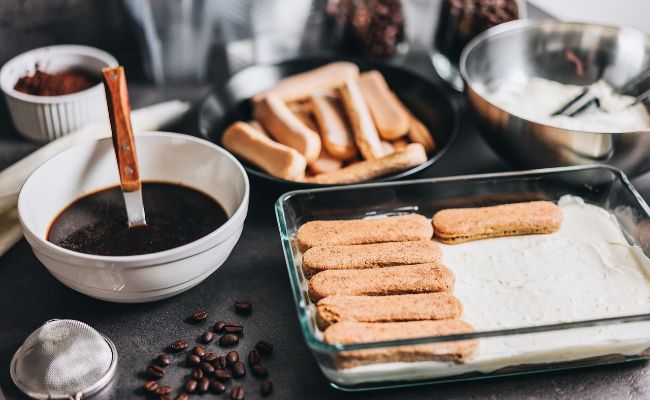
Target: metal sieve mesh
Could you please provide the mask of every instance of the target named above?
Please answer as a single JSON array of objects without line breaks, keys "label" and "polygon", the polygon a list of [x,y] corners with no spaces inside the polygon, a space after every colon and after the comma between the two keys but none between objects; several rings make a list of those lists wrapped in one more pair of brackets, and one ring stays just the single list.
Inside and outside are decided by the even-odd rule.
[{"label": "metal sieve mesh", "polygon": [[30,335],[14,355],[11,365],[11,375],[14,382],[26,395],[38,399],[76,399],[89,396],[101,389],[108,383],[114,374],[117,360],[117,353],[113,343],[87,324],[73,320],[52,320],[45,323]]}]

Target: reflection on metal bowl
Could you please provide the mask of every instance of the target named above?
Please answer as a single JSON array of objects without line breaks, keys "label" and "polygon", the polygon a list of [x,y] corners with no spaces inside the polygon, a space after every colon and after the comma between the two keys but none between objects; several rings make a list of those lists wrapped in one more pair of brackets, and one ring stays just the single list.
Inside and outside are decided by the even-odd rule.
[{"label": "reflection on metal bowl", "polygon": [[[539,77],[567,84],[587,85],[602,79],[614,87],[620,87],[650,67],[650,36],[638,30],[590,24],[552,21],[514,21],[493,28],[480,35],[467,45],[461,58],[461,73],[466,84],[466,95],[485,139],[505,159],[518,166],[534,168],[599,163],[606,163],[617,167],[633,177],[650,170],[650,129],[617,133],[588,132],[564,129],[532,121],[497,107],[490,99],[490,90],[496,85],[525,81],[532,77]],[[576,69],[576,58],[582,65]]]}]

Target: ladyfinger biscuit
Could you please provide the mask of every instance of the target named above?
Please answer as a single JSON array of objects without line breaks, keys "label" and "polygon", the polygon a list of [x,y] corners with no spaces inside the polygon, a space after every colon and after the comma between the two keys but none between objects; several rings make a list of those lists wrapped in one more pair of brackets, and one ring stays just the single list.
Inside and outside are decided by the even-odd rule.
[{"label": "ladyfinger biscuit", "polygon": [[439,262],[431,263],[388,267],[371,269],[337,270],[323,271],[313,276],[309,281],[309,298],[314,302],[331,295],[365,295],[374,296],[442,292],[449,292],[453,290],[455,279],[453,272]]},{"label": "ladyfinger biscuit", "polygon": [[370,111],[380,137],[387,140],[393,140],[405,135],[409,129],[410,117],[408,113],[400,106],[400,102],[396,96],[389,88],[383,76],[379,71],[374,70],[362,73],[359,79],[359,86]]},{"label": "ladyfinger biscuit", "polygon": [[426,126],[414,115],[398,98],[397,103],[402,110],[409,115],[409,126],[407,136],[412,143],[419,143],[424,147],[427,154],[432,154],[436,148],[436,144],[432,134]]},{"label": "ladyfinger biscuit", "polygon": [[343,160],[348,160],[352,158],[358,153],[354,142],[352,133],[339,104],[333,99],[328,96],[320,94],[314,94],[311,98],[312,111],[317,122],[321,136],[322,144],[333,157]]},{"label": "ladyfinger biscuit", "polygon": [[254,129],[259,132],[262,133],[267,136],[270,137],[268,133],[260,123],[256,120],[249,120],[247,123]]},{"label": "ladyfinger biscuit", "polygon": [[[474,328],[469,324],[461,320],[440,320],[438,321],[419,321],[376,323],[367,323],[352,321],[346,321],[334,324],[327,328],[324,333],[324,342],[331,344],[352,344],[378,342],[434,336],[442,336],[475,332]],[[471,360],[476,353],[478,342],[474,339],[459,341],[441,342],[426,344],[347,351],[339,353],[335,361],[338,368],[343,369],[363,365],[380,363],[401,362],[440,361],[462,363]]]},{"label": "ladyfinger biscuit", "polygon": [[422,145],[416,143],[412,143],[402,150],[378,159],[367,160],[352,164],[335,171],[310,177],[307,182],[322,184],[339,184],[360,182],[391,174],[400,172],[420,165],[427,161],[427,155]]},{"label": "ladyfinger biscuit", "polygon": [[331,156],[325,149],[326,148],[321,148],[321,152],[319,156],[316,160],[308,163],[309,170],[314,176],[319,174],[328,173],[340,169],[344,162]]},{"label": "ladyfinger biscuit", "polygon": [[312,112],[309,104],[304,102],[294,102],[292,103],[288,103],[287,105],[292,112],[309,128],[315,132],[319,133],[319,128],[317,124],[314,116]]},{"label": "ladyfinger biscuit", "polygon": [[339,90],[343,105],[352,129],[356,146],[364,159],[369,160],[379,158],[383,156],[383,149],[381,145],[380,139],[369,110],[358,84],[352,80],[348,80]]},{"label": "ladyfinger biscuit", "polygon": [[303,180],[306,166],[306,161],[304,157],[294,149],[276,142],[272,140],[263,133],[256,130],[248,124],[243,122],[235,122],[227,128],[222,137],[222,142],[225,148],[274,176],[289,180]]},{"label": "ladyfinger biscuit", "polygon": [[515,203],[488,207],[453,209],[448,209],[440,211],[434,215],[432,221],[436,238],[445,243],[457,243],[494,237],[532,234],[553,233],[559,229],[562,221],[562,210],[552,202],[544,201],[532,201],[534,202]]},{"label": "ladyfinger biscuit", "polygon": [[395,147],[391,144],[393,143],[383,140],[381,142],[382,148],[384,152],[384,156],[386,156],[394,153],[395,151]]},{"label": "ladyfinger biscuit", "polygon": [[433,234],[433,228],[427,218],[418,214],[402,215],[382,218],[343,220],[311,221],[304,224],[297,230],[296,239],[300,250],[304,251],[312,247],[321,246],[349,245],[388,242],[424,240],[430,240]]},{"label": "ladyfinger biscuit", "polygon": [[421,240],[417,241],[395,242],[376,243],[361,245],[333,246],[312,247],[305,252],[302,258],[302,268],[306,277],[310,277],[319,272],[327,270],[356,269],[372,268],[436,262],[441,259],[441,251],[438,245],[432,240]]},{"label": "ladyfinger biscuit", "polygon": [[255,102],[268,95],[274,95],[287,102],[304,99],[316,92],[326,91],[343,85],[345,81],[358,79],[359,73],[359,69],[355,64],[348,62],[334,62],[315,69],[294,75],[286,78],[277,83],[274,87],[260,93],[252,98]]},{"label": "ladyfinger biscuit", "polygon": [[409,142],[402,138],[396,140],[391,142],[392,145],[395,150],[398,151],[404,149],[409,143]]},{"label": "ladyfinger biscuit", "polygon": [[282,100],[275,96],[269,95],[258,102],[254,103],[254,116],[270,134],[277,141],[295,149],[305,157],[308,162],[317,159],[320,153],[321,145],[321,141],[319,135],[303,123],[288,107]]},{"label": "ladyfinger biscuit", "polygon": [[319,329],[325,330],[329,325],[344,321],[371,322],[391,322],[429,320],[456,319],[462,315],[462,304],[455,296],[446,292],[380,296],[356,296],[338,295],[325,297],[317,303],[316,314],[316,319]]}]

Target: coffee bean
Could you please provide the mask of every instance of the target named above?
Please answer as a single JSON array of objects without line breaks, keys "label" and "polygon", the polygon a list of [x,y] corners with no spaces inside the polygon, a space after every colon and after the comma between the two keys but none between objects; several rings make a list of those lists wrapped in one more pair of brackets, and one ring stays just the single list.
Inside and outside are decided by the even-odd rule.
[{"label": "coffee bean", "polygon": [[155,380],[151,380],[146,382],[145,381],[144,387],[143,385],[145,391],[150,392],[152,392],[156,390],[158,386],[157,382]]},{"label": "coffee bean", "polygon": [[227,353],[226,357],[226,361],[228,365],[232,365],[236,362],[239,361],[239,355],[237,351],[231,351]]},{"label": "coffee bean", "polygon": [[158,365],[153,364],[149,366],[148,366],[146,370],[147,374],[153,379],[160,379],[165,376],[164,375],[164,369]]},{"label": "coffee bean", "polygon": [[195,311],[192,315],[192,320],[195,322],[200,322],[206,319],[208,315],[207,311],[201,310],[197,311]]},{"label": "coffee bean", "polygon": [[183,350],[187,348],[189,344],[186,340],[180,339],[173,342],[172,342],[171,346],[170,346],[173,351],[177,352]]},{"label": "coffee bean", "polygon": [[219,356],[217,360],[217,362],[219,369],[225,369],[227,365],[227,361],[225,356]]},{"label": "coffee bean", "polygon": [[198,384],[198,389],[199,393],[205,393],[209,390],[210,384],[210,379],[206,377],[205,377],[201,379]]},{"label": "coffee bean", "polygon": [[221,320],[219,321],[217,321],[213,326],[213,331],[217,333],[222,333],[225,326],[226,326],[226,322]]},{"label": "coffee bean", "polygon": [[271,381],[270,380],[267,380],[263,381],[260,387],[260,392],[263,397],[266,397],[271,394],[271,393],[273,389],[273,385]]},{"label": "coffee bean", "polygon": [[243,326],[241,323],[235,322],[229,322],[224,326],[223,331],[226,333],[232,333],[239,334],[243,333]]},{"label": "coffee bean", "polygon": [[256,343],[255,347],[258,352],[263,355],[267,355],[272,353],[273,347],[273,346],[270,342],[264,341],[260,341]]},{"label": "coffee bean", "polygon": [[188,354],[186,358],[186,364],[189,366],[196,366],[200,364],[201,362],[201,358],[195,354]]},{"label": "coffee bean", "polygon": [[186,393],[180,393],[173,399],[176,400],[187,400],[189,399],[189,395]]},{"label": "coffee bean", "polygon": [[230,396],[232,400],[243,400],[245,397],[244,389],[240,387],[236,386],[234,387],[233,387],[231,392],[231,396]]},{"label": "coffee bean", "polygon": [[240,314],[249,314],[252,310],[252,305],[250,301],[240,299],[235,301],[234,304],[235,311]]},{"label": "coffee bean", "polygon": [[222,346],[232,346],[238,344],[239,340],[239,337],[234,334],[230,333],[224,335],[220,337],[219,341],[219,345]]},{"label": "coffee bean", "polygon": [[213,361],[217,359],[217,354],[213,352],[207,352],[202,358],[202,360],[208,362],[212,363]]},{"label": "coffee bean", "polygon": [[226,388],[225,384],[217,380],[215,380],[211,382],[211,386],[212,392],[216,394],[220,394],[225,392]]},{"label": "coffee bean", "polygon": [[208,331],[207,331],[203,333],[201,337],[201,342],[207,344],[213,341],[214,339],[214,335],[212,332]]},{"label": "coffee bean", "polygon": [[200,346],[195,346],[194,348],[193,346],[192,352],[193,354],[198,356],[199,357],[204,357],[206,354],[204,347]]},{"label": "coffee bean", "polygon": [[205,374],[210,374],[214,372],[215,370],[214,366],[210,363],[204,361],[200,363],[199,368],[204,371]]},{"label": "coffee bean", "polygon": [[260,355],[258,351],[257,350],[253,350],[249,352],[248,358],[248,362],[250,366],[255,365],[253,364],[259,363],[260,359]]},{"label": "coffee bean", "polygon": [[196,390],[198,383],[196,380],[192,379],[188,379],[185,383],[184,388],[187,393],[192,393]]},{"label": "coffee bean", "polygon": [[267,368],[262,365],[258,363],[254,364],[251,368],[252,374],[257,377],[264,378],[268,376],[268,372]]},{"label": "coffee bean", "polygon": [[153,392],[157,395],[167,395],[171,393],[172,391],[172,387],[167,385],[165,386],[160,386]]},{"label": "coffee bean", "polygon": [[240,361],[236,361],[232,366],[232,370],[234,378],[240,378],[246,375],[246,367],[244,363]]},{"label": "coffee bean", "polygon": [[215,370],[213,375],[214,375],[215,378],[220,381],[226,381],[231,379],[232,378],[232,374],[229,371],[225,370]]},{"label": "coffee bean", "polygon": [[191,376],[194,380],[198,380],[201,379],[204,375],[203,371],[201,369],[197,368],[196,368],[191,371]]},{"label": "coffee bean", "polygon": [[171,360],[170,356],[164,353],[161,354],[156,357],[156,362],[162,367],[166,367],[171,364]]},{"label": "coffee bean", "polygon": [[166,395],[159,395],[158,398],[158,400],[172,400],[170,396]]}]

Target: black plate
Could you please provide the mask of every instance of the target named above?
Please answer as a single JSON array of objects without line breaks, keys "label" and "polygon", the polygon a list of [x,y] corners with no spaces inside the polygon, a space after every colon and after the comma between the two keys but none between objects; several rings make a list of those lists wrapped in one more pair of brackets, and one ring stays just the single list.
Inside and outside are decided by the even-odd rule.
[{"label": "black plate", "polygon": [[[198,117],[199,131],[203,137],[221,146],[221,137],[226,127],[233,122],[239,120],[247,121],[251,119],[251,107],[250,98],[261,91],[271,87],[282,78],[315,68],[334,61],[341,61],[341,58],[313,58],[293,60],[274,65],[261,65],[249,67],[233,75],[224,86],[215,90],[205,98],[199,108]],[[372,181],[389,181],[415,175],[429,167],[444,155],[456,137],[459,129],[459,117],[458,110],[441,88],[432,82],[419,76],[402,69],[387,65],[366,61],[345,59],[357,64],[362,71],[374,69],[379,70],[384,76],[389,86],[405,104],[431,131],[437,143],[437,151],[423,164],[405,171],[376,179]],[[320,185],[290,181],[274,177],[247,162],[240,160],[251,177],[255,177],[274,182],[287,190],[328,185]]]}]

